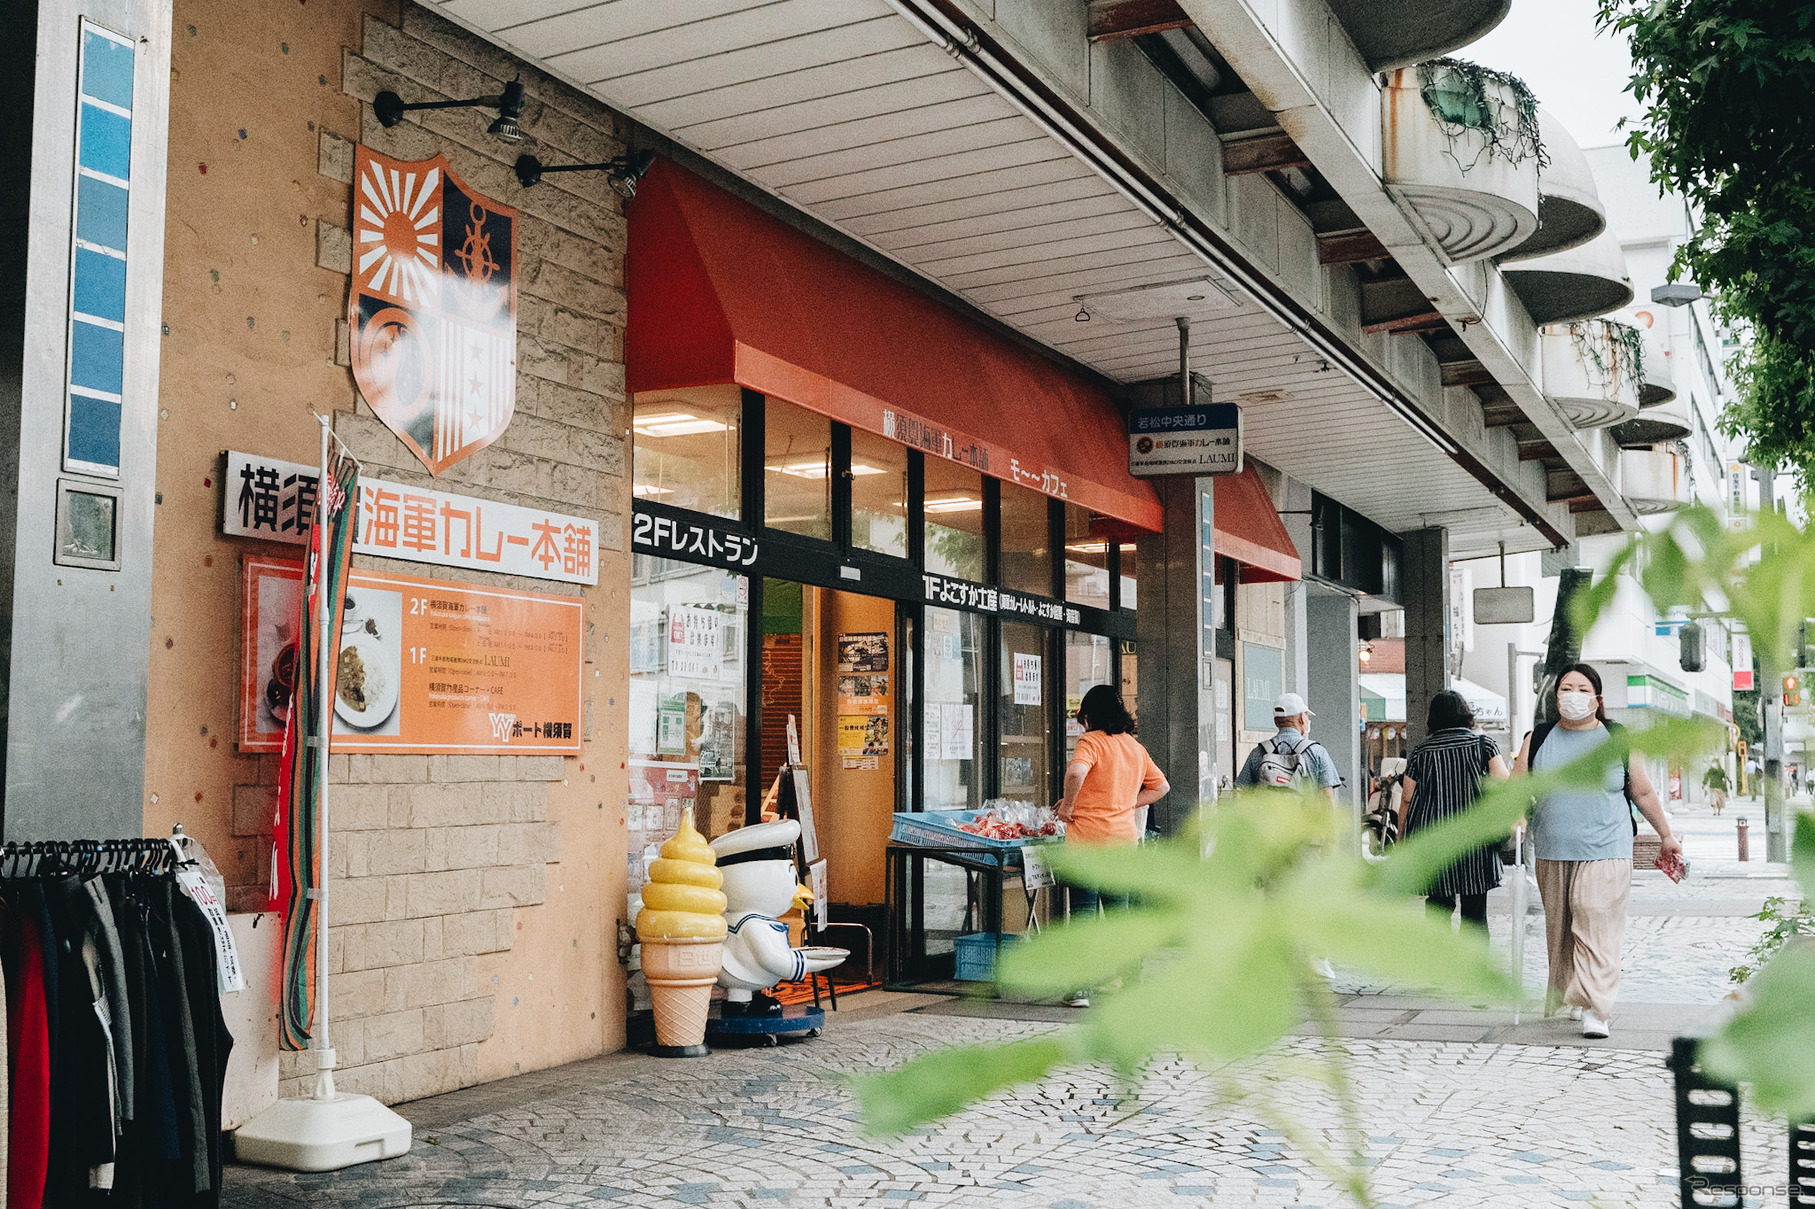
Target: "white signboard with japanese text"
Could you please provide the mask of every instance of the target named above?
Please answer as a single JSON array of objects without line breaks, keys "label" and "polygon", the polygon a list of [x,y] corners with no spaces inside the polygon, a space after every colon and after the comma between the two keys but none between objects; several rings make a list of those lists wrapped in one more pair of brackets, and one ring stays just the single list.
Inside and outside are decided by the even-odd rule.
[{"label": "white signboard with japanese text", "polygon": [[[571,583],[597,584],[598,523],[584,518],[362,477],[360,483],[360,515],[352,546],[354,553]],[[319,472],[316,467],[228,451],[222,529],[225,534],[306,545],[313,517]]]},{"label": "white signboard with japanese text", "polygon": [[1012,659],[1013,678],[1013,700],[1016,705],[1041,705],[1043,700],[1041,656],[1016,652]]},{"label": "white signboard with japanese text", "polygon": [[1129,473],[1139,478],[1179,474],[1211,475],[1240,473],[1244,461],[1241,409],[1231,404],[1202,404],[1186,407],[1134,408],[1128,419]]},{"label": "white signboard with japanese text", "polygon": [[672,676],[716,681],[720,679],[723,650],[722,624],[723,616],[718,610],[687,605],[675,605],[670,608],[667,671]]}]

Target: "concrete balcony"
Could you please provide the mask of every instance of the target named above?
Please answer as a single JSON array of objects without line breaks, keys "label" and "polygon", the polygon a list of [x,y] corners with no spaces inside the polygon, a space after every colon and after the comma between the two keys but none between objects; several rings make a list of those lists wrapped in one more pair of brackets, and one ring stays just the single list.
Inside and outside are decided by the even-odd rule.
[{"label": "concrete balcony", "polygon": [[1438,65],[1393,71],[1383,95],[1383,164],[1386,186],[1446,263],[1464,263],[1496,256],[1524,244],[1538,228],[1540,198],[1538,161],[1535,146],[1506,132],[1518,130],[1520,99],[1513,85],[1492,77],[1482,80],[1485,108],[1468,88],[1469,76],[1456,68]]},{"label": "concrete balcony", "polygon": [[1542,141],[1549,161],[1539,175],[1539,226],[1524,243],[1501,256],[1502,263],[1536,257],[1581,246],[1601,234],[1607,226],[1604,208],[1598,196],[1592,172],[1578,144],[1564,126],[1547,110],[1541,107],[1537,110]]},{"label": "concrete balcony", "polygon": [[1540,333],[1543,392],[1577,428],[1601,428],[1631,420],[1639,414],[1638,342],[1634,328],[1597,319],[1546,326]]},{"label": "concrete balcony", "polygon": [[1685,506],[1692,502],[1691,484],[1687,457],[1671,449],[1626,450],[1621,454],[1620,475],[1622,493],[1635,509],[1642,514],[1654,514]]},{"label": "concrete balcony", "polygon": [[1619,240],[1609,229],[1580,246],[1501,266],[1507,284],[1525,306],[1533,321],[1539,325],[1571,323],[1607,314],[1629,305],[1635,295]]},{"label": "concrete balcony", "polygon": [[1687,399],[1679,399],[1673,394],[1667,401],[1641,409],[1637,416],[1614,425],[1608,433],[1624,449],[1645,448],[1686,437],[1693,431],[1693,423]]},{"label": "concrete balcony", "polygon": [[1499,24],[1511,8],[1510,0],[1327,0],[1330,9],[1372,71],[1379,72],[1437,57],[1477,41]]}]

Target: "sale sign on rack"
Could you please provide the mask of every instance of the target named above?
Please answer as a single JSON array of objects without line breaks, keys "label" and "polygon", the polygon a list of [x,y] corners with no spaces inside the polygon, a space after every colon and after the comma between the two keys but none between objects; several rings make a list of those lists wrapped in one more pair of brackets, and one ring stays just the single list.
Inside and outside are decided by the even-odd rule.
[{"label": "sale sign on rack", "polygon": [[[338,677],[331,747],[334,751],[451,754],[578,754],[581,740],[582,602],[575,598],[357,571],[350,575],[338,649]],[[302,575],[299,563],[250,558],[245,560],[240,749],[249,752],[281,751],[295,664]]]}]

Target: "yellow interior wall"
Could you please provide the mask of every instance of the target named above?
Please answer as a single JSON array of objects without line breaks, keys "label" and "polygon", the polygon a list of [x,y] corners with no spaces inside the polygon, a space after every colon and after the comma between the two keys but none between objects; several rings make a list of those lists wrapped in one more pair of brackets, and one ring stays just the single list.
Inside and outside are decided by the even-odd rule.
[{"label": "yellow interior wall", "polygon": [[[895,605],[889,600],[838,591],[821,592],[818,652],[819,688],[817,702],[819,739],[813,784],[816,825],[821,849],[826,858],[831,901],[850,904],[883,903],[885,896],[884,854],[895,808],[895,746],[901,740],[899,711],[902,653],[895,639]],[[837,638],[840,633],[884,632],[890,635],[891,734],[889,755],[879,757],[877,770],[845,769],[837,747]]]}]

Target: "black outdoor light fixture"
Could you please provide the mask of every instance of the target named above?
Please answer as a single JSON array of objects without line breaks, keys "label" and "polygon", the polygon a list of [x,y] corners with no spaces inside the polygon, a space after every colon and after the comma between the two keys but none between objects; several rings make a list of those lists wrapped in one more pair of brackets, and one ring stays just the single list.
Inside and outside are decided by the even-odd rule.
[{"label": "black outdoor light fixture", "polygon": [[648,149],[628,153],[600,163],[565,165],[545,165],[536,157],[528,154],[519,157],[514,168],[521,186],[528,187],[538,184],[546,174],[563,172],[604,171],[610,188],[626,200],[634,198],[639,183],[648,172],[654,161],[656,153]]},{"label": "black outdoor light fixture", "polygon": [[373,102],[374,113],[383,127],[390,128],[401,122],[405,113],[411,111],[476,107],[497,109],[497,117],[488,129],[488,133],[508,143],[518,143],[524,138],[519,124],[525,89],[518,78],[504,84],[502,94],[469,100],[405,103],[397,93],[388,90],[379,92]]}]

